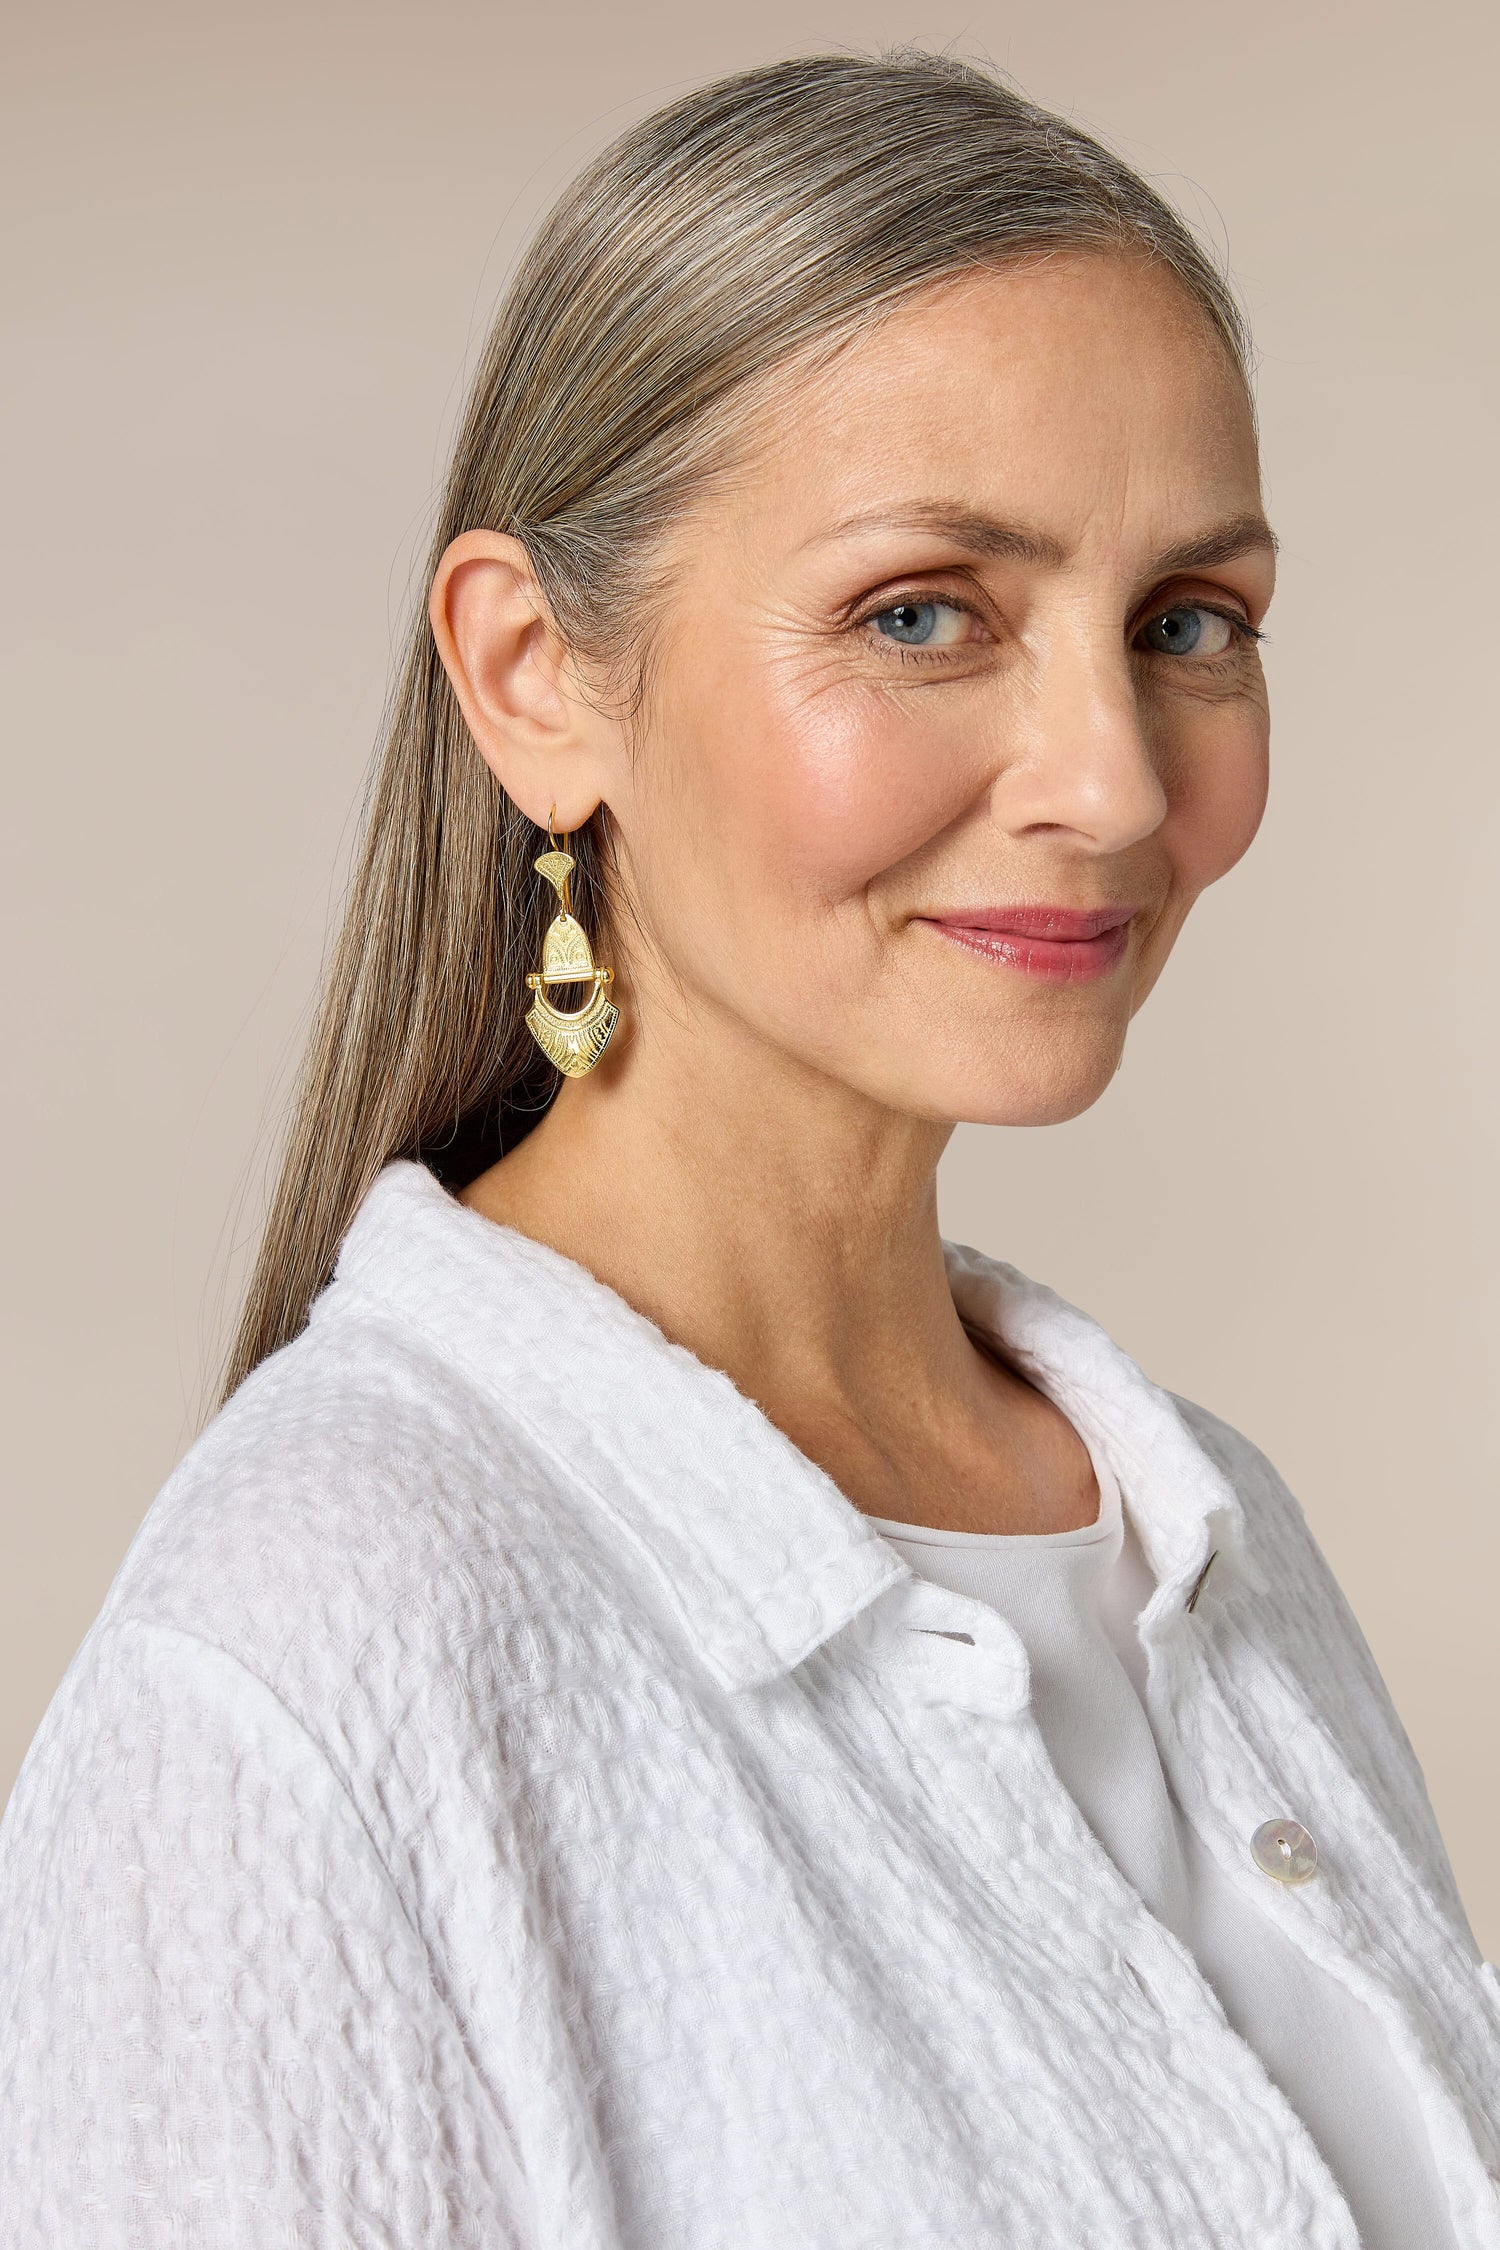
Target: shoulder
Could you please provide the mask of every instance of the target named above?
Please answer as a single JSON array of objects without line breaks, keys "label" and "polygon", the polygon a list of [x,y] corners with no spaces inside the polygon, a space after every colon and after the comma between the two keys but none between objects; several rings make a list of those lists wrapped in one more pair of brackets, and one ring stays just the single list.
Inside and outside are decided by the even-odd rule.
[{"label": "shoulder", "polygon": [[1174,1393],[1168,1395],[1193,1438],[1232,1486],[1243,1510],[1246,1541],[1254,1569],[1279,1622],[1288,1627],[1298,1623],[1326,1649],[1341,1648],[1372,1685],[1381,1679],[1352,1609],[1315,1534],[1301,1500],[1268,1454],[1249,1436],[1201,1404]]},{"label": "shoulder", "polygon": [[1268,1567],[1316,1558],[1319,1573],[1331,1573],[1311,1528],[1303,1504],[1269,1454],[1246,1433],[1198,1401],[1168,1390],[1160,1394],[1169,1402],[1197,1445],[1230,1484],[1244,1509],[1248,1539],[1258,1561]]},{"label": "shoulder", "polygon": [[422,1698],[466,1636],[503,1644],[515,1624],[551,1610],[579,1574],[577,1518],[560,1505],[556,1478],[499,1399],[469,1382],[412,1328],[334,1290],[304,1333],[261,1365],[207,1425],[152,1503],[104,1604],[99,1627],[129,1623],[180,1632],[231,1658],[267,1685],[317,1736],[355,1703],[394,1708]]},{"label": "shoulder", "polygon": [[1365,1691],[1388,1702],[1383,1682],[1355,1615],[1313,1530],[1301,1501],[1267,1453],[1243,1432],[1195,1400],[1168,1394],[1192,1437],[1233,1488],[1243,1512],[1245,1538],[1258,1603],[1274,1623],[1277,1638],[1296,1651],[1308,1645],[1325,1675],[1335,1663],[1351,1669]]},{"label": "shoulder", "polygon": [[[635,1644],[633,1601],[558,1471],[505,1411],[504,1394],[470,1380],[416,1331],[350,1293],[333,1291],[306,1331],[260,1366],[210,1422],[157,1495],[31,1744],[0,1836],[0,1900],[24,1887],[66,1818],[84,1871],[117,1869],[141,1819],[160,1826],[185,1805],[228,1852],[262,1860],[286,1846],[347,1857],[361,1835],[372,1849],[372,1876],[406,1902],[458,1865],[507,1854],[517,1812],[518,1745],[560,1710],[596,1651],[605,1665]],[[126,1788],[129,1819],[100,1822],[87,1807],[117,1805]],[[283,1806],[295,1808],[300,1827],[287,1831]]]}]

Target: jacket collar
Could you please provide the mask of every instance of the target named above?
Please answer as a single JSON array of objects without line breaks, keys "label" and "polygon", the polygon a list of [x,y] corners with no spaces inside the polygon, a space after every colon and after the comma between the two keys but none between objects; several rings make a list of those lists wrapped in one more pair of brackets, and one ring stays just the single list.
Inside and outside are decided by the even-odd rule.
[{"label": "jacket collar", "polygon": [[[572,1259],[463,1207],[424,1165],[403,1158],[385,1166],[346,1232],[332,1284],[312,1310],[316,1323],[361,1300],[404,1323],[499,1404],[568,1482],[578,1485],[655,1572],[687,1635],[719,1682],[734,1691],[786,1673],[884,1591],[912,1577],[904,1558],[827,1476],[723,1373],[705,1365]],[[1087,1316],[1009,1266],[965,1245],[943,1244],[959,1316],[1058,1403],[1114,1471],[1158,1587],[1142,1630],[1181,1612],[1210,1553],[1217,1596],[1245,1569],[1242,1511],[1233,1487],[1192,1436],[1176,1407]]]}]

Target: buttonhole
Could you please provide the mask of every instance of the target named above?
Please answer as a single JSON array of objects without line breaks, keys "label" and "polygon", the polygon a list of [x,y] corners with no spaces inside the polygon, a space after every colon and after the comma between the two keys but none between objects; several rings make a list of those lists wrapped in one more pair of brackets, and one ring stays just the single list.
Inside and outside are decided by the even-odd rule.
[{"label": "buttonhole", "polygon": [[914,1630],[952,1639],[971,1646],[975,1645],[973,1636],[968,1632],[946,1629],[914,1627]]},{"label": "buttonhole", "polygon": [[1209,1555],[1195,1581],[1186,1604],[1188,1614],[1194,1611],[1216,1558],[1218,1550],[1212,1550]]},{"label": "buttonhole", "polygon": [[1163,2012],[1159,2000],[1129,1957],[1122,1957],[1124,1968],[1147,2003],[1159,2014]]}]

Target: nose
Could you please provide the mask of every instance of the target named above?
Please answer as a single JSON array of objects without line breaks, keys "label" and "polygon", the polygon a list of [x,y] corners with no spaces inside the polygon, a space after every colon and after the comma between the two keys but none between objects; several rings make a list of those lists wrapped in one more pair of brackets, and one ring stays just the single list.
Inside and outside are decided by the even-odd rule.
[{"label": "nose", "polygon": [[1127,652],[1118,638],[1080,627],[1054,634],[1038,665],[1017,741],[1013,712],[1007,757],[994,783],[993,808],[1010,834],[1052,830],[1101,855],[1121,852],[1157,831],[1167,815],[1169,799],[1143,722]]}]

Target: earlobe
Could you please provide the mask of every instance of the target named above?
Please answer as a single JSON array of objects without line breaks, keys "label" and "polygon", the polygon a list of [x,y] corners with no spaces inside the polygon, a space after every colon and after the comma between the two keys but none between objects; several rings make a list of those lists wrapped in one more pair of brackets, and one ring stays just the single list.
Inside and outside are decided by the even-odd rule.
[{"label": "earlobe", "polygon": [[515,802],[541,827],[555,804],[560,826],[581,828],[603,794],[578,726],[579,708],[564,686],[565,647],[553,624],[524,545],[512,536],[476,530],[464,533],[444,550],[429,597],[429,618],[439,654],[477,749]]}]

